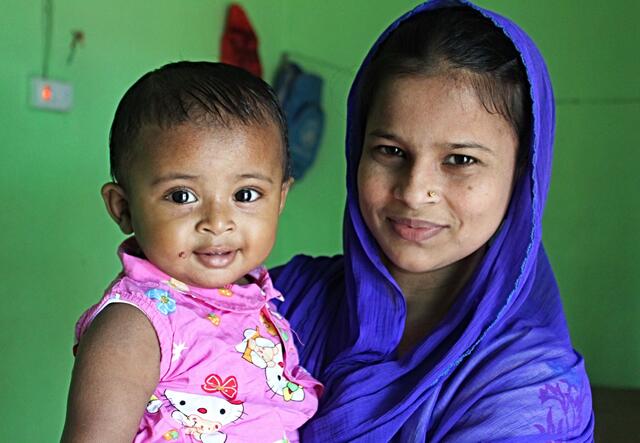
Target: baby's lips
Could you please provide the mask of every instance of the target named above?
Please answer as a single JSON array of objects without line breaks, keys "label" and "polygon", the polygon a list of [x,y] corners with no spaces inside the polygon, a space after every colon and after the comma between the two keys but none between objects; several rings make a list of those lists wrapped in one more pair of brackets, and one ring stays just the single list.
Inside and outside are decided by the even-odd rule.
[{"label": "baby's lips", "polygon": [[204,255],[224,255],[228,254],[232,252],[237,249],[227,246],[212,246],[208,247],[200,248],[194,251],[195,254]]}]

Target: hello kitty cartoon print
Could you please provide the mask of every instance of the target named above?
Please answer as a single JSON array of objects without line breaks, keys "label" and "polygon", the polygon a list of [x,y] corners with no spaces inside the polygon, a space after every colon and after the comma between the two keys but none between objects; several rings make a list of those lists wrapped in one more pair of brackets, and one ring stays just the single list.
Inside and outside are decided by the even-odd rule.
[{"label": "hello kitty cartoon print", "polygon": [[176,410],[172,413],[172,417],[178,422],[184,426],[184,434],[193,436],[197,441],[207,443],[224,443],[228,437],[222,431],[223,427],[235,422],[242,418],[244,411],[243,402],[236,399],[238,392],[238,385],[235,377],[231,376],[223,380],[217,374],[211,374],[206,379],[201,389],[210,394],[220,393],[221,396],[189,394],[165,389],[165,396]]},{"label": "hello kitty cartoon print", "polygon": [[280,346],[280,348],[271,340],[262,336],[259,330],[259,325],[254,329],[246,329],[244,332],[244,340],[236,346],[236,350],[243,354],[242,358],[258,367],[263,369],[269,366],[273,366],[275,363],[275,356],[282,351]]},{"label": "hello kitty cartoon print", "polygon": [[242,354],[242,358],[261,369],[265,369],[265,379],[269,388],[275,395],[279,395],[286,401],[303,401],[305,397],[304,390],[300,385],[295,383],[287,378],[284,372],[284,357],[281,343],[276,343],[260,334],[259,325],[254,329],[246,329],[244,332],[244,340],[236,346],[236,351]]},{"label": "hello kitty cartoon print", "polygon": [[96,314],[112,303],[126,303],[137,307],[149,320],[156,331],[161,351],[160,378],[141,420],[135,443],[163,441],[216,443],[298,441],[298,429],[316,412],[322,385],[299,366],[299,359],[288,322],[278,314],[271,300],[283,298],[274,287],[265,268],[257,268],[247,275],[248,284],[234,284],[219,288],[196,288],[172,279],[143,258],[131,254],[126,243],[120,249],[124,270],[107,290],[101,301],[85,313],[78,323],[76,332],[79,342]]}]

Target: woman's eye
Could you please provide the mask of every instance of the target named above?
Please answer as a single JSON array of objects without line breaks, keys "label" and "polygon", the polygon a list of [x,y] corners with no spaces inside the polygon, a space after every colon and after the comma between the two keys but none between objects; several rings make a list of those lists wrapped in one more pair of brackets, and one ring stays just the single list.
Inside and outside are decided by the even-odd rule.
[{"label": "woman's eye", "polygon": [[174,203],[180,204],[184,204],[196,202],[197,200],[196,196],[192,192],[185,190],[177,190],[170,193],[167,198]]},{"label": "woman's eye", "polygon": [[477,162],[477,160],[470,156],[458,154],[450,155],[445,161],[445,165],[446,164],[457,166],[468,166],[473,164]]},{"label": "woman's eye", "polygon": [[262,196],[257,190],[246,188],[248,189],[242,189],[235,193],[234,198],[237,202],[245,203],[248,202],[252,202],[256,200]]},{"label": "woman's eye", "polygon": [[379,151],[384,154],[390,156],[404,157],[405,155],[404,151],[401,149],[395,146],[379,146]]}]

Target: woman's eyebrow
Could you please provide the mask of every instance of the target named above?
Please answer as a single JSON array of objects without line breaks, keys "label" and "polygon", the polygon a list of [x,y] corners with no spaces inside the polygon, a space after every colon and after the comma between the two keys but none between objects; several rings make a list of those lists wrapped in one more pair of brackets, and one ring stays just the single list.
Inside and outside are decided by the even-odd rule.
[{"label": "woman's eyebrow", "polygon": [[473,142],[460,142],[458,143],[448,143],[447,146],[452,149],[463,149],[467,148],[476,149],[480,149],[491,153],[494,151],[491,149],[481,144]]},{"label": "woman's eyebrow", "polygon": [[400,141],[399,137],[390,132],[378,129],[376,129],[371,131],[366,135],[382,138],[383,138],[396,141]]}]

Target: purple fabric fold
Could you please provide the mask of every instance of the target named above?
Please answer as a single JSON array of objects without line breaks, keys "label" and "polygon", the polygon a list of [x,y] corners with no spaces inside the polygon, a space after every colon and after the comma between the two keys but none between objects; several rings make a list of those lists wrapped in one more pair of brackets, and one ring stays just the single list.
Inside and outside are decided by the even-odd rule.
[{"label": "purple fabric fold", "polygon": [[[344,218],[344,256],[317,258],[298,256],[286,265],[271,271],[276,287],[287,296],[280,308],[304,343],[300,350],[302,364],[327,387],[318,413],[302,430],[303,441],[362,442],[487,441],[593,441],[593,420],[590,389],[582,358],[571,346],[556,282],[542,245],[542,216],[550,181],[555,119],[553,93],[544,60],[532,40],[515,24],[501,16],[464,1],[436,0],[420,5],[393,23],[372,47],[356,77],[349,96],[346,145],[347,167],[347,199]],[[355,90],[365,67],[381,43],[402,22],[429,9],[464,5],[478,10],[506,33],[519,51],[527,71],[532,101],[531,161],[516,184],[505,219],[492,240],[485,257],[441,324],[409,355],[399,360],[394,354],[404,328],[406,306],[400,289],[381,262],[376,243],[367,229],[358,207],[356,174],[363,139]]]}]

